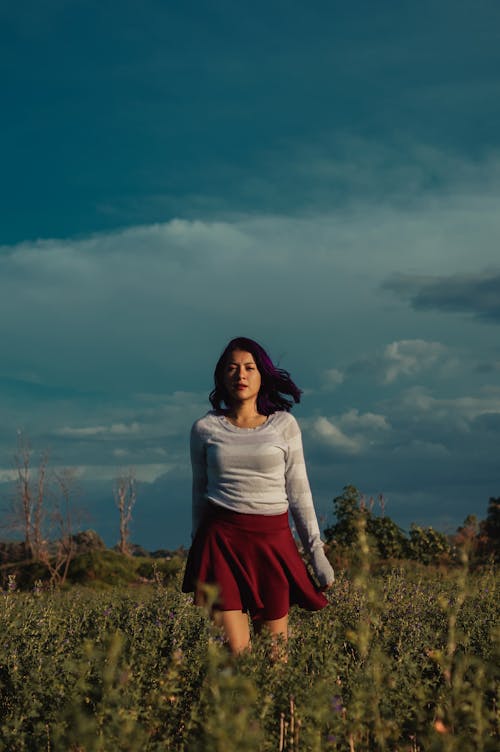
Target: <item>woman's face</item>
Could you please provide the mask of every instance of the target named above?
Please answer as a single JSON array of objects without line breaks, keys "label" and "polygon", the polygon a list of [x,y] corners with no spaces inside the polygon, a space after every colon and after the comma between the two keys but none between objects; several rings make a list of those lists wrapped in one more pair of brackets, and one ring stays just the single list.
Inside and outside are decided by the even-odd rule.
[{"label": "woman's face", "polygon": [[232,402],[256,402],[261,385],[261,376],[252,354],[248,352],[239,350],[234,350],[229,355],[226,362],[224,372],[224,385]]}]

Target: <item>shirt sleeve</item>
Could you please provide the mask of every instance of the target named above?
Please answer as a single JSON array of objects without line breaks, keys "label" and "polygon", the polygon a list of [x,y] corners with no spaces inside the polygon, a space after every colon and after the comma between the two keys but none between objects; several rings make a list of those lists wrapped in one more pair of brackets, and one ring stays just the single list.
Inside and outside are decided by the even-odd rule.
[{"label": "shirt sleeve", "polygon": [[206,457],[204,441],[196,422],[191,429],[190,440],[190,451],[192,471],[192,528],[191,537],[194,538],[205,511],[207,503],[206,495],[207,487],[207,480]]},{"label": "shirt sleeve", "polygon": [[319,580],[321,585],[328,585],[334,581],[334,572],[324,552],[324,545],[320,536],[320,532],[305,464],[301,432],[297,422],[291,415],[284,430],[284,435],[288,448],[285,464],[285,470],[286,490],[291,513],[296,529],[305,551],[310,557],[315,573]]}]

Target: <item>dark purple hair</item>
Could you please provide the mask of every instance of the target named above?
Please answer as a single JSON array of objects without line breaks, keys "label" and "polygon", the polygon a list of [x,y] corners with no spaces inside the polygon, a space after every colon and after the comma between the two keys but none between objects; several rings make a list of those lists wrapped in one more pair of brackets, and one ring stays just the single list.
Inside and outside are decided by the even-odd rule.
[{"label": "dark purple hair", "polygon": [[[297,387],[286,370],[276,367],[267,353],[258,343],[251,339],[244,337],[237,337],[230,341],[219,358],[214,371],[214,379],[215,387],[209,396],[210,401],[215,410],[224,413],[223,403],[230,408],[230,399],[224,384],[224,372],[227,360],[231,353],[236,350],[245,351],[252,354],[261,377],[261,385],[257,399],[257,409],[260,414],[268,415],[280,410],[290,410],[294,402],[299,403],[302,390]],[[282,395],[290,395],[292,400],[286,398]]]}]

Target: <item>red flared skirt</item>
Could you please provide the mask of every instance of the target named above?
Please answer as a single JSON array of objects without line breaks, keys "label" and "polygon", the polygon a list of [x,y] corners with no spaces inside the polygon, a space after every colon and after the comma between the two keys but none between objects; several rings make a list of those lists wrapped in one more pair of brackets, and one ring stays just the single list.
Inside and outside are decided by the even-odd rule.
[{"label": "red flared skirt", "polygon": [[209,510],[194,539],[188,556],[182,588],[183,592],[196,592],[201,584],[215,584],[218,588],[217,608],[224,610],[241,610],[248,613],[253,620],[273,620],[285,616],[293,604],[312,611],[321,609],[329,603],[312,580],[300,556],[289,526],[288,514],[272,515],[242,514],[211,505]]}]

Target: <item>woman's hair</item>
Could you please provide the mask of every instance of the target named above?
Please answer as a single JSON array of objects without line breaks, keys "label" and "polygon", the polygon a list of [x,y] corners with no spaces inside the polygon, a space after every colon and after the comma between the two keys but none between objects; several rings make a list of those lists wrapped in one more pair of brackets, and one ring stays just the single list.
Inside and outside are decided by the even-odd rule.
[{"label": "woman's hair", "polygon": [[[290,410],[294,402],[299,403],[302,390],[297,387],[286,370],[276,367],[267,353],[258,343],[251,339],[244,337],[238,337],[231,340],[222,353],[215,367],[214,376],[215,387],[209,396],[210,401],[215,410],[223,412],[222,402],[229,408],[230,404],[230,398],[224,385],[224,373],[228,357],[235,350],[245,351],[252,354],[261,377],[261,385],[257,399],[257,411],[265,416],[280,410]],[[282,395],[290,395],[292,400],[286,398]]]}]

